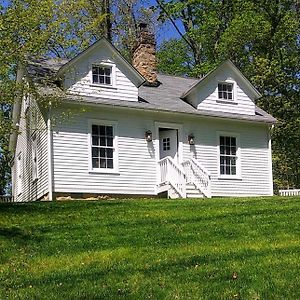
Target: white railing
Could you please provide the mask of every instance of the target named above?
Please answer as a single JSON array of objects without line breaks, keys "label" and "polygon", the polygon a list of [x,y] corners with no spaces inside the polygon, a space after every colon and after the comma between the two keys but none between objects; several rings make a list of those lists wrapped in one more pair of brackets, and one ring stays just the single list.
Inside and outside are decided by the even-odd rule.
[{"label": "white railing", "polygon": [[160,185],[166,184],[170,184],[182,198],[186,198],[186,180],[185,176],[184,171],[181,166],[176,163],[170,156],[169,156],[162,159],[158,162],[160,169]]},{"label": "white railing", "polygon": [[300,189],[288,189],[286,190],[279,190],[280,197],[281,196],[299,196],[300,194]]},{"label": "white railing", "polygon": [[207,198],[211,198],[211,184],[210,175],[206,169],[205,169],[196,159],[192,158],[182,163],[182,165],[186,175],[186,179],[188,183],[193,183]]},{"label": "white railing", "polygon": [[0,195],[0,203],[6,203],[13,202],[13,197],[12,196]]}]

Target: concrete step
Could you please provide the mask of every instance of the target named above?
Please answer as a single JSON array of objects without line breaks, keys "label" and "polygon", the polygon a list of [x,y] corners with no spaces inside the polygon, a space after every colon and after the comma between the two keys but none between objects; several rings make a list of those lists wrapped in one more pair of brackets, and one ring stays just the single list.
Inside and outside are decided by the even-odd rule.
[{"label": "concrete step", "polygon": [[200,194],[188,194],[187,192],[186,197],[189,198],[204,198],[203,194],[198,193]]}]

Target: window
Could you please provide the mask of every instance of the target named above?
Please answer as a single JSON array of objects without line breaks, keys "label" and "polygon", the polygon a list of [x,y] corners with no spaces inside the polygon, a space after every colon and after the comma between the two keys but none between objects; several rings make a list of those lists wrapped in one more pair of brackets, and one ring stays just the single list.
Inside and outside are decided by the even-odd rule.
[{"label": "window", "polygon": [[17,158],[17,175],[16,173],[17,179],[17,195],[20,195],[22,192],[22,154],[20,153]]},{"label": "window", "polygon": [[167,138],[163,138],[163,151],[169,151],[170,149],[170,138],[169,137]]},{"label": "window", "polygon": [[92,67],[92,83],[95,84],[112,85],[112,67],[108,66],[94,65]]},{"label": "window", "polygon": [[220,175],[237,175],[237,139],[236,137],[228,136],[220,136],[219,138],[220,152]]},{"label": "window", "polygon": [[114,149],[115,151],[114,144],[114,127],[111,125],[92,125],[92,145],[91,149],[92,153],[92,169],[114,169]]},{"label": "window", "polygon": [[37,138],[36,134],[33,134],[32,137],[32,180],[35,181],[38,179],[38,168],[37,151]]},{"label": "window", "polygon": [[233,83],[218,83],[218,98],[222,100],[233,100]]}]

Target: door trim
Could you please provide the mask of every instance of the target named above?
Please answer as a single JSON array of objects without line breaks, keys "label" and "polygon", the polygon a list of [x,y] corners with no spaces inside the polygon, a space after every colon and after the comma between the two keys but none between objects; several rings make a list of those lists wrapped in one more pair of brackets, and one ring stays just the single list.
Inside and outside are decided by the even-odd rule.
[{"label": "door trim", "polygon": [[178,162],[181,163],[183,162],[183,129],[183,125],[178,123],[169,123],[159,122],[155,122],[155,134],[154,138],[155,142],[155,154],[157,164],[159,160],[160,159],[159,136],[159,128],[175,129],[178,133],[178,150],[177,148],[178,154]]}]

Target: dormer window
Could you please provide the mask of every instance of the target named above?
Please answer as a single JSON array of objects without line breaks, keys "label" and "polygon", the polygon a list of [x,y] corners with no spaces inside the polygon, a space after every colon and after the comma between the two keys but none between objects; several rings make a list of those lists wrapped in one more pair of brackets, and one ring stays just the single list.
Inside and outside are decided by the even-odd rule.
[{"label": "dormer window", "polygon": [[92,68],[92,83],[95,84],[107,85],[112,86],[112,68],[111,66],[101,65],[93,65]]},{"label": "dormer window", "polygon": [[222,83],[218,83],[218,99],[223,100],[233,100],[233,83],[221,82]]}]

